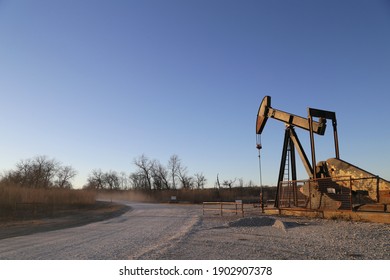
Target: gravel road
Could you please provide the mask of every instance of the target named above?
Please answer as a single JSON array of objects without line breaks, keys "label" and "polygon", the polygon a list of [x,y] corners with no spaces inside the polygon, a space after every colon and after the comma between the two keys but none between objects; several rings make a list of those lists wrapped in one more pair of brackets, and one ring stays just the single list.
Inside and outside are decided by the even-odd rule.
[{"label": "gravel road", "polygon": [[21,260],[25,259],[44,260],[56,259],[63,260],[70,259],[74,260],[83,259],[141,259],[144,254],[151,250],[163,252],[165,248],[172,244],[171,240],[178,240],[190,231],[199,220],[199,208],[175,205],[125,203],[133,208],[119,217],[78,227],[38,233],[29,235],[4,239],[0,240],[0,259],[14,259]]},{"label": "gravel road", "polygon": [[360,259],[366,260],[371,259],[390,259],[390,225],[358,222],[258,215],[244,218],[233,216],[224,217],[209,215],[203,217],[201,206],[194,205],[126,203],[133,208],[119,217],[78,227],[38,233],[31,235],[7,238],[0,241],[0,259],[154,259],[180,259],[184,260],[233,259]]}]

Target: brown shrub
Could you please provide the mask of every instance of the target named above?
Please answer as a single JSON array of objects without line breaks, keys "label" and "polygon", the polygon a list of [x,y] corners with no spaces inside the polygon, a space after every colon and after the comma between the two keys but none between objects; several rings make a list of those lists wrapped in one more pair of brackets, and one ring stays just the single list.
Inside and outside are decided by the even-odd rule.
[{"label": "brown shrub", "polygon": [[0,188],[0,217],[9,217],[21,215],[25,216],[32,213],[27,212],[35,212],[33,214],[38,212],[49,213],[49,214],[56,210],[72,207],[82,207],[95,204],[96,198],[96,193],[93,191],[82,190],[62,189],[55,188],[47,189],[38,189],[26,188],[10,185],[6,186],[2,185]]}]

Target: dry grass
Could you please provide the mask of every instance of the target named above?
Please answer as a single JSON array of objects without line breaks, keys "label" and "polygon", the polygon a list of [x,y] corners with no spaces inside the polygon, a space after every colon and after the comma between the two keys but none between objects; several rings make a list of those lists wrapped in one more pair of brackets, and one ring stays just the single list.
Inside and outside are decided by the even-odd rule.
[{"label": "dry grass", "polygon": [[34,216],[40,213],[45,214],[51,214],[57,210],[71,208],[79,208],[95,204],[96,198],[96,193],[92,191],[65,189],[40,189],[24,188],[16,186],[0,186],[0,218],[11,218],[19,216]]},{"label": "dry grass", "polygon": [[[144,202],[171,202],[171,197],[175,196],[178,202],[199,203],[210,201],[234,201],[239,199],[245,202],[255,203],[260,201],[260,188],[256,187],[249,188],[215,189],[199,189],[187,190],[183,189],[175,190],[162,190],[142,191],[132,190],[111,192],[107,191],[96,192],[91,190],[78,190],[51,188],[52,189],[41,189],[25,188],[14,186],[0,185],[0,220],[19,219],[26,219],[50,216],[57,214],[63,210],[82,208],[94,205],[97,199],[122,200]],[[264,195],[265,199],[274,199],[274,188],[265,188]]]},{"label": "dry grass", "polygon": [[[239,199],[245,202],[252,202],[250,203],[260,202],[260,188],[256,187],[250,188],[235,188],[229,189],[225,188],[221,189],[193,189],[187,190],[183,189],[175,190],[163,190],[141,191],[133,190],[110,192],[99,192],[98,198],[105,199],[124,200],[144,202],[167,202],[171,201],[171,197],[175,196],[179,202],[200,203],[210,201],[222,201],[226,202],[238,200]],[[270,199],[274,199],[275,193],[275,188],[265,188],[264,195],[265,200]]]}]

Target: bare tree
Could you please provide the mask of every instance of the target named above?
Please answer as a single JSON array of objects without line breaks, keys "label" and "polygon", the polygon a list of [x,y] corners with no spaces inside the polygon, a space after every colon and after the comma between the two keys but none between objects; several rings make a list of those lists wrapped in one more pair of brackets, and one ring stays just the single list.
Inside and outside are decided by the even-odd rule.
[{"label": "bare tree", "polygon": [[166,167],[157,160],[150,161],[144,154],[134,160],[134,164],[139,168],[134,173],[130,174],[130,178],[133,188],[138,189],[151,190],[152,188],[157,190],[168,189],[176,189],[180,183],[181,188],[188,189],[193,188],[195,184],[199,189],[204,187],[206,180],[202,174],[197,174],[198,178],[196,179],[188,175],[188,172],[186,167],[182,165],[180,158],[176,155],[172,155],[169,160]]},{"label": "bare tree", "polygon": [[9,171],[4,171],[2,176],[1,177],[0,183],[3,185],[9,186],[16,185],[22,186],[22,180],[23,180],[19,173],[13,170],[7,170]]},{"label": "bare tree", "polygon": [[191,189],[193,185],[193,179],[192,177],[187,175],[187,168],[180,165],[178,169],[178,177],[181,184],[181,187],[184,189]]},{"label": "bare tree", "polygon": [[205,186],[207,180],[203,174],[201,173],[197,173],[194,175],[195,179],[195,187],[198,189],[203,189]]},{"label": "bare tree", "polygon": [[130,188],[130,179],[128,175],[124,172],[120,172],[118,176],[119,176],[119,179],[120,189],[126,190]]},{"label": "bare tree", "polygon": [[87,179],[87,183],[84,187],[84,188],[91,189],[104,189],[105,187],[105,175],[102,171],[101,169],[94,169],[88,177]]},{"label": "bare tree", "polygon": [[59,162],[53,159],[47,159],[47,157],[43,156],[41,157],[36,157],[35,161],[36,163],[36,170],[38,171],[37,182],[41,182],[40,176],[42,179],[42,183],[41,183],[44,188],[48,188],[53,186],[53,181],[55,177],[60,166]]},{"label": "bare tree", "polygon": [[180,167],[181,166],[181,162],[180,158],[176,155],[175,154],[171,156],[168,162],[168,167],[170,174],[172,186],[172,189],[176,189],[177,188],[177,184],[176,184]]},{"label": "bare tree", "polygon": [[129,179],[133,189],[141,190],[145,189],[144,188],[147,184],[143,175],[144,174],[141,174],[136,172],[129,174]]},{"label": "bare tree", "polygon": [[75,170],[70,166],[62,166],[64,167],[59,167],[57,173],[57,180],[55,181],[55,185],[60,188],[72,188],[71,180],[77,175],[77,171]]},{"label": "bare tree", "polygon": [[194,185],[194,178],[190,176],[185,175],[183,176],[178,177],[180,178],[181,186],[184,189],[192,189]]},{"label": "bare tree", "polygon": [[61,163],[54,159],[50,159],[45,156],[36,156],[36,157],[19,161],[16,165],[16,169],[6,172],[6,175],[2,177],[1,181],[25,187],[34,188],[48,188],[53,187],[68,188],[72,188],[71,180],[76,176],[77,172],[70,166],[62,166]]},{"label": "bare tree", "polygon": [[152,188],[152,163],[145,155],[141,155],[140,157],[134,160],[134,163],[139,169],[137,173],[137,176],[141,176],[143,178],[139,178],[138,182],[142,182],[146,184],[143,187],[143,189],[151,190]]},{"label": "bare tree", "polygon": [[223,186],[228,187],[229,187],[230,190],[232,188],[234,184],[237,179],[236,178],[233,180],[224,180],[222,184]]},{"label": "bare tree", "polygon": [[215,188],[221,188],[221,185],[219,179],[219,174],[217,174],[217,178],[215,184]]},{"label": "bare tree", "polygon": [[19,184],[26,187],[39,188],[48,188],[54,186],[54,178],[60,166],[60,165],[57,161],[53,159],[49,159],[45,156],[38,156],[32,159],[22,160],[16,164],[16,171],[13,173],[18,181],[18,185]]},{"label": "bare tree", "polygon": [[16,170],[9,173],[9,176],[12,176],[12,180],[13,182],[22,186],[33,186],[34,178],[34,174],[32,166],[33,166],[32,161],[32,159],[27,159],[25,160],[20,160],[16,165]]},{"label": "bare tree", "polygon": [[118,190],[120,187],[120,181],[119,176],[116,171],[110,171],[103,174],[104,184],[105,188],[111,190]]},{"label": "bare tree", "polygon": [[157,189],[161,190],[162,189],[168,189],[170,188],[168,179],[169,173],[167,170],[159,161],[155,160],[152,165],[152,175],[154,188]]},{"label": "bare tree", "polygon": [[221,188],[221,185],[223,186],[225,187],[229,187],[230,189],[232,188],[234,184],[237,179],[236,177],[234,180],[224,180],[223,179],[222,184],[220,182],[219,178],[219,174],[217,174],[217,180],[215,185],[217,186],[215,187]]}]

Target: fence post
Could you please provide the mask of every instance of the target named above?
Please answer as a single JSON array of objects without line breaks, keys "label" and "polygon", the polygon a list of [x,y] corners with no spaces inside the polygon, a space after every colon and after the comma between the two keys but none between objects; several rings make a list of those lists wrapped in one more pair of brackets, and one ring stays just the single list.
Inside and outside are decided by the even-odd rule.
[{"label": "fence post", "polygon": [[349,192],[350,204],[350,208],[351,212],[353,210],[353,206],[352,193],[352,176],[350,176],[349,185]]},{"label": "fence post", "polygon": [[220,205],[220,209],[221,217],[223,216],[223,208],[222,210],[223,206],[221,205],[223,205],[221,201]]},{"label": "fence post", "polygon": [[309,191],[309,201],[310,209],[312,209],[312,199],[311,195],[312,183],[311,185],[312,181],[313,180],[309,180],[308,183],[309,187],[308,185]]},{"label": "fence post", "polygon": [[377,182],[376,185],[377,199],[377,203],[379,203],[380,199],[379,184],[379,177],[377,174],[376,178]]}]

